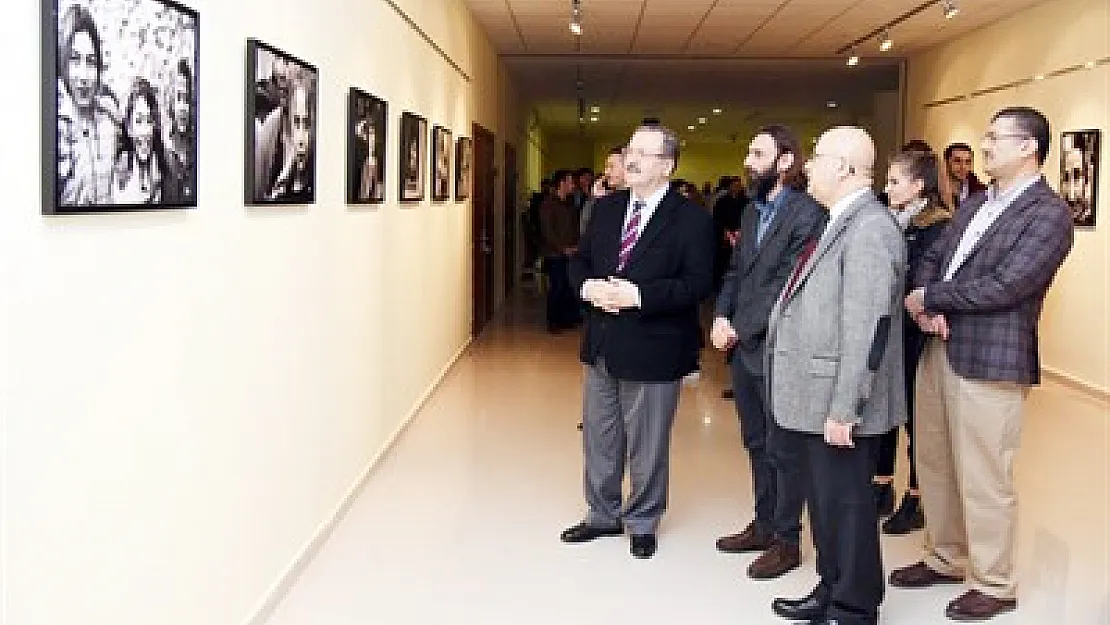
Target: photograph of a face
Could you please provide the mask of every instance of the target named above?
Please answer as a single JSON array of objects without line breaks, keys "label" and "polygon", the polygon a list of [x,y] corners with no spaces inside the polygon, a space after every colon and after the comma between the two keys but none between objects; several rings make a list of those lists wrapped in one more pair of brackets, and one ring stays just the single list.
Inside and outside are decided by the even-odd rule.
[{"label": "photograph of a face", "polygon": [[195,207],[197,203],[199,20],[196,12],[171,0],[42,0],[43,91],[43,209],[44,214],[60,214]]},{"label": "photograph of a face", "polygon": [[399,173],[401,201],[422,201],[425,197],[428,130],[426,118],[405,111],[401,117]]},{"label": "photograph of a face", "polygon": [[460,137],[456,142],[455,199],[460,201],[470,198],[472,151],[472,144],[470,139],[466,137]]},{"label": "photograph of a face", "polygon": [[315,67],[283,51],[254,39],[249,39],[247,53],[247,88],[245,200],[248,205],[277,204],[309,204],[315,201],[315,159],[318,127],[317,112],[318,71]]},{"label": "photograph of a face", "polygon": [[1100,137],[1100,130],[1065,131],[1062,135],[1060,185],[1060,193],[1071,209],[1074,225],[1078,227],[1094,227],[1096,219],[1099,169]]},{"label": "photograph of a face", "polygon": [[432,199],[438,201],[446,200],[450,197],[451,173],[451,157],[453,150],[452,134],[450,130],[439,126],[435,126],[432,133],[433,141],[432,163],[433,169],[433,182]]},{"label": "photograph of a face", "polygon": [[385,158],[384,154],[386,135],[387,103],[356,88],[351,88],[349,94],[348,109],[347,180],[347,202],[353,204],[370,204],[383,202],[385,195]]}]

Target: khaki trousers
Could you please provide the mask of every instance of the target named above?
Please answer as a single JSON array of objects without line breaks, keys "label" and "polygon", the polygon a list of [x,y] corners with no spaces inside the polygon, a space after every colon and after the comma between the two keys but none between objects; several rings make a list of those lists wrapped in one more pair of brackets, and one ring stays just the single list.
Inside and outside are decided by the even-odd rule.
[{"label": "khaki trousers", "polygon": [[915,449],[922,502],[926,519],[925,565],[944,575],[965,576],[971,587],[999,599],[1016,599],[1014,564],[1017,512],[1012,462],[1019,444],[1023,409],[1028,387],[1015,383],[965,379],[952,371],[943,342],[937,338],[929,338],[917,374],[916,398]]}]

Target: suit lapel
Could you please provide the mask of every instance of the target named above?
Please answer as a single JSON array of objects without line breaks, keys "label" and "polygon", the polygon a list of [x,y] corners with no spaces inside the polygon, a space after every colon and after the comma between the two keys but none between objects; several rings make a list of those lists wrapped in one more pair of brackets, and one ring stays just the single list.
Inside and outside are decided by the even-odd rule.
[{"label": "suit lapel", "polygon": [[[609,231],[616,232],[611,236],[604,236],[598,238],[604,246],[601,252],[602,266],[606,269],[605,273],[609,275],[615,274],[619,259],[620,243],[625,220],[630,209],[630,193],[626,191],[619,191],[614,194],[614,201],[622,210],[616,210],[606,211],[613,223],[608,225]],[[594,219],[600,218],[600,214],[595,212]]]},{"label": "suit lapel", "polygon": [[[1035,201],[1046,191],[1051,192],[1047,185],[1042,177],[1020,195],[999,215],[968,252],[966,257],[957,272],[968,264],[984,244],[1002,227],[1007,223],[1017,218],[1029,208],[1034,205]],[[954,238],[951,249],[947,250],[943,263],[940,268],[942,275],[946,275],[947,271],[953,260],[960,243],[968,228],[965,227],[959,238]],[[986,204],[985,200],[977,205],[967,224],[969,226],[975,214]]]},{"label": "suit lapel", "polygon": [[[636,263],[655,238],[666,229],[667,223],[673,218],[677,208],[682,204],[683,197],[672,190],[668,190],[660,203],[648,221],[630,254],[625,269]],[[619,229],[623,230],[623,218]],[[618,235],[618,255],[619,253],[619,241],[620,235]]]},{"label": "suit lapel", "polygon": [[791,299],[799,292],[817,264],[832,244],[838,240],[863,206],[869,201],[877,201],[869,190],[850,205],[844,212],[828,225],[828,229],[822,234],[817,247],[809,258],[789,295]]},{"label": "suit lapel", "polygon": [[[754,219],[749,220],[753,223],[751,238],[751,252],[748,256],[748,261],[745,273],[752,268],[762,252],[771,247],[771,242],[775,239],[782,226],[788,219],[787,214],[793,212],[795,205],[792,193],[777,211],[764,234],[762,243],[757,246],[756,241],[758,230],[759,215],[754,203],[749,205],[749,210],[754,213]],[[791,193],[784,188],[783,193]]]}]

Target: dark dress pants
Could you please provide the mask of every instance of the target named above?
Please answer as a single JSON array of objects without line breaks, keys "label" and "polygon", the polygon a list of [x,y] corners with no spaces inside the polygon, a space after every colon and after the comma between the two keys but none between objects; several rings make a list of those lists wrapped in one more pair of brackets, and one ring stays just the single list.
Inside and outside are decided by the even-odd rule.
[{"label": "dark dress pants", "polygon": [[800,454],[795,437],[790,436],[771,418],[768,410],[765,378],[752,372],[747,365],[743,354],[736,352],[732,358],[731,366],[734,395],[740,423],[743,443],[748,452],[751,465],[755,503],[755,519],[758,526],[784,541],[796,545],[800,543],[801,518],[805,495]]},{"label": "dark dress pants", "polygon": [[[916,372],[925,345],[926,337],[913,322],[907,319],[904,323],[904,370],[906,405],[908,418],[905,427],[908,443],[907,451],[909,472],[908,487],[915,490],[918,486],[916,464],[914,453],[914,405]],[[899,433],[899,429],[895,428],[881,437],[876,453],[877,457],[875,475],[886,477],[894,475],[895,470]]]},{"label": "dark dress pants", "polygon": [[834,447],[826,443],[822,435],[791,433],[803,450],[808,503],[820,582],[817,591],[826,597],[829,603],[828,615],[845,623],[874,622],[884,594],[885,586],[881,557],[877,512],[871,486],[874,448],[879,444],[878,437],[855,437],[853,448]]},{"label": "dark dress pants", "polygon": [[544,260],[544,265],[549,281],[547,297],[547,324],[550,329],[566,329],[574,326],[581,321],[579,299],[573,291],[568,272],[569,262],[567,256],[547,256]]}]

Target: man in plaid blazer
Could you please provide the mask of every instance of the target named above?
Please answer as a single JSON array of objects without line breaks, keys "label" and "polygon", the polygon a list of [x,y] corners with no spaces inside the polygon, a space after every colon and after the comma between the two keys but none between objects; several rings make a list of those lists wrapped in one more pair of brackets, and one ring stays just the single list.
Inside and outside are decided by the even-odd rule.
[{"label": "man in plaid blazer", "polygon": [[889,580],[895,587],[918,588],[967,580],[969,590],[948,605],[946,616],[957,621],[982,621],[1016,608],[1014,565],[1016,498],[1013,482],[1013,460],[1019,442],[1024,402],[1030,386],[1040,383],[1037,326],[1047,290],[1071,248],[1074,233],[1067,205],[1046,183],[1040,172],[1049,148],[1050,130],[1044,115],[1028,108],[1009,108],[996,113],[982,141],[985,171],[995,180],[988,192],[971,199],[927,255],[914,282],[918,287],[906,299],[907,310],[931,337],[919,366],[916,394],[918,417],[915,443],[923,504],[927,522],[924,561],[893,572]]}]

